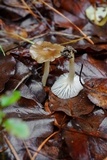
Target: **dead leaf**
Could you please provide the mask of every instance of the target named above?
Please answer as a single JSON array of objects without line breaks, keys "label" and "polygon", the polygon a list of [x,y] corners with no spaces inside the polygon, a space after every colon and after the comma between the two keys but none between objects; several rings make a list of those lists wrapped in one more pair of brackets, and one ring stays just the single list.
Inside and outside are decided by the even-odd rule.
[{"label": "dead leaf", "polygon": [[89,98],[91,102],[98,106],[104,108],[102,109],[107,109],[107,79],[105,78],[106,79],[100,78],[102,79],[90,79],[86,84],[86,86],[89,86],[89,89],[87,89],[88,94],[88,98]]},{"label": "dead leaf", "polygon": [[15,74],[15,68],[16,62],[14,58],[15,57],[9,56],[5,56],[7,57],[1,57],[0,60],[0,92],[2,92],[5,86],[5,84],[9,79],[9,78]]},{"label": "dead leaf", "polygon": [[87,97],[86,93],[83,91],[81,91],[77,96],[73,98],[67,99],[64,100],[59,98],[50,92],[49,105],[50,109],[52,112],[55,111],[53,112],[57,111],[61,111],[68,115],[69,116],[71,116],[78,117],[82,115],[86,115],[90,113],[94,109],[94,105],[91,103],[90,102]]}]

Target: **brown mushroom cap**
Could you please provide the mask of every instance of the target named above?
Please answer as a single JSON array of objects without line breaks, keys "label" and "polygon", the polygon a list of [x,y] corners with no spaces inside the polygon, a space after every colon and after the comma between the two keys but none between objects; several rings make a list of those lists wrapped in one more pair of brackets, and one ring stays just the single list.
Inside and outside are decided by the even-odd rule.
[{"label": "brown mushroom cap", "polygon": [[52,44],[51,42],[43,41],[44,42],[40,41],[36,43],[30,47],[30,54],[33,60],[34,58],[38,63],[42,63],[48,61],[54,61],[56,57],[57,58],[61,56],[60,52],[64,49],[64,46],[62,46],[59,44]]}]

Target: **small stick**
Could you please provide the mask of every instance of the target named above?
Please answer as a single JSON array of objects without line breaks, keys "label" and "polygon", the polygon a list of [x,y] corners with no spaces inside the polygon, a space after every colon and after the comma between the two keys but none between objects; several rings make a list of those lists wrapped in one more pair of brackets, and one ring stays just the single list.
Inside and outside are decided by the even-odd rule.
[{"label": "small stick", "polygon": [[12,152],[16,159],[16,160],[20,160],[20,159],[15,149],[8,139],[6,135],[3,133],[3,136],[5,140]]},{"label": "small stick", "polygon": [[4,56],[6,56],[6,55],[1,45],[0,44],[0,48]]},{"label": "small stick", "polygon": [[60,131],[57,131],[53,133],[42,142],[33,156],[34,157],[30,160],[35,160],[36,156],[37,158],[38,153],[41,149],[46,143],[47,141],[59,132]]},{"label": "small stick", "polygon": [[33,13],[33,12],[24,0],[21,0],[21,1],[26,8],[28,9],[29,13],[35,17],[37,20],[38,16],[37,15]]},{"label": "small stick", "polygon": [[21,79],[17,85],[14,89],[13,91],[17,90],[17,89],[24,81],[26,79],[31,75],[31,72],[29,73]]},{"label": "small stick", "polygon": [[26,144],[27,143],[23,141],[23,143],[25,147],[30,159],[32,159],[32,156]]}]

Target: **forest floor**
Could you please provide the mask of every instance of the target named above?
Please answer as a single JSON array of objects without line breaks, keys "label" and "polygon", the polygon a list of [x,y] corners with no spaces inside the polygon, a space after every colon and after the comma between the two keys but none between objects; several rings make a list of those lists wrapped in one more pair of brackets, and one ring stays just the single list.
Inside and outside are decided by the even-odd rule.
[{"label": "forest floor", "polygon": [[[0,160],[14,160],[12,159],[21,160],[105,160],[107,156],[107,77],[107,5],[105,1],[69,0],[65,1],[61,0],[42,0],[34,1],[26,0],[28,1],[20,0],[2,0],[0,3],[0,78],[0,90],[1,96],[5,94],[10,93],[16,90],[20,91],[22,97],[16,103],[7,107],[3,110],[7,117],[8,118],[19,118],[26,122],[30,131],[30,134],[28,138],[23,140],[16,137],[11,134],[5,132],[1,126],[0,151]],[[41,42],[50,42],[50,44],[57,44],[64,47],[71,46],[76,50],[75,57],[75,74],[79,76],[79,79],[84,81],[83,88],[76,96],[66,99],[60,98],[53,93],[51,89],[55,81],[63,74],[69,72],[69,59],[60,55],[55,59],[50,62],[49,75],[45,86],[43,86],[42,81],[44,63],[39,63],[31,57],[30,50],[31,45]],[[86,13],[90,6],[93,8],[94,12]],[[93,19],[89,18],[93,15]]]}]

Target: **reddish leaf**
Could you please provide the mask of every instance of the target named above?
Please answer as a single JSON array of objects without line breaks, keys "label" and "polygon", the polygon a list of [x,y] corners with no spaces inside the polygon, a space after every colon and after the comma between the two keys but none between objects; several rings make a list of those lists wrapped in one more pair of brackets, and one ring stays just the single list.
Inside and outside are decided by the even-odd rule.
[{"label": "reddish leaf", "polygon": [[94,109],[94,105],[91,103],[90,102],[87,97],[86,93],[83,91],[81,91],[78,96],[75,97],[70,99],[66,99],[64,100],[57,97],[51,93],[50,92],[49,105],[51,111],[62,111],[68,115],[69,116],[75,116],[73,117],[77,116],[77,117],[82,115],[86,115],[90,113]]},{"label": "reddish leaf", "polygon": [[77,131],[77,134],[75,130],[75,132],[67,131],[65,131],[63,136],[65,137],[65,141],[68,147],[70,155],[72,159],[76,159],[81,160],[85,159],[86,160],[90,159],[101,160],[105,158],[107,154],[107,139],[105,144],[105,140],[91,137],[84,134],[78,133]]},{"label": "reddish leaf", "polygon": [[60,7],[61,7],[67,11],[71,13],[72,13],[78,17],[85,18],[84,13],[86,8],[89,4],[89,1],[84,0],[80,1],[76,1],[68,0],[67,1],[61,0],[60,3]]},{"label": "reddish leaf", "polygon": [[69,153],[71,157],[71,159],[80,160],[87,160],[91,159],[90,150],[89,151],[88,137],[85,135],[77,133],[74,133],[69,131],[65,131],[63,136],[65,137],[65,141],[68,147]]},{"label": "reddish leaf", "polygon": [[71,120],[68,124],[63,131],[63,135],[65,140],[66,145],[67,144],[71,158],[74,159],[82,160],[83,159],[90,159],[94,158],[96,160],[102,160],[107,154],[107,136],[106,132],[107,126],[105,122],[106,120],[103,110],[98,110],[93,112],[95,113],[88,116],[85,116],[78,119],[78,118]]},{"label": "reddish leaf", "polygon": [[[98,133],[96,132],[99,131],[99,127],[102,122],[104,119],[106,115],[105,115],[103,110],[101,108],[100,110],[96,110],[92,113],[91,113],[86,116],[82,117],[78,119],[78,118],[74,120],[74,122],[73,123],[75,124],[74,128],[76,125],[78,129],[78,125],[80,129],[81,127],[81,130],[86,131],[84,132],[89,133],[93,132],[95,133],[91,135],[96,136],[97,136]],[[103,136],[102,137],[103,139]]]},{"label": "reddish leaf", "polygon": [[88,97],[90,100],[92,102],[98,106],[103,108],[106,109],[107,109],[107,79],[102,79],[102,78],[100,79],[90,79],[87,83],[86,85],[90,88],[88,90],[87,88],[88,96]]}]

